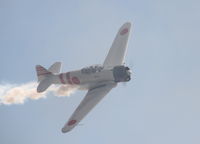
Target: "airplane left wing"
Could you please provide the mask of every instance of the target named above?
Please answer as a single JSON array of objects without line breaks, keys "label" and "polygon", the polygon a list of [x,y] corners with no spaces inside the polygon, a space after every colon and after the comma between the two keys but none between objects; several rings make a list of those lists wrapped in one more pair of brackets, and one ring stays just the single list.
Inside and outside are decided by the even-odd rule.
[{"label": "airplane left wing", "polygon": [[128,40],[130,32],[131,27],[131,23],[127,22],[128,23],[123,24],[119,30],[116,36],[108,53],[108,55],[107,55],[105,60],[103,66],[107,68],[116,66],[121,65],[125,64],[124,63],[124,60],[126,52]]},{"label": "airplane left wing", "polygon": [[118,84],[115,83],[108,83],[110,84],[106,84],[100,85],[96,87],[89,90],[85,97],[77,108],[68,121],[64,126],[62,129],[62,132],[65,133],[71,130],[85,117],[98,102],[114,87]]}]

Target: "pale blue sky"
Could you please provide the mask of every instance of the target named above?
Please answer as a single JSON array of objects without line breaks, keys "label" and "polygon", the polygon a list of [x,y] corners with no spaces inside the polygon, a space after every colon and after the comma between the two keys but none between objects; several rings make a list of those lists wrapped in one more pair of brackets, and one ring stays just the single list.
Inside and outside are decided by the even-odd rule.
[{"label": "pale blue sky", "polygon": [[0,62],[1,68],[0,81],[10,83],[25,83],[36,79],[34,66],[38,63],[47,67],[57,60],[63,62],[63,71],[67,71],[80,68],[89,65],[102,63],[108,51],[118,29],[124,22],[129,21],[133,24],[132,34],[130,38],[126,60],[127,64],[132,66],[133,73],[132,80],[126,86],[120,85],[107,95],[101,102],[82,122],[83,126],[79,126],[69,133],[63,135],[60,130],[66,121],[84,96],[86,92],[78,91],[69,98],[59,98],[49,95],[47,99],[42,99],[35,101],[27,101],[24,105],[0,106],[0,144],[42,144],[46,143],[51,144],[63,144],[70,143],[77,144],[82,143],[101,144],[120,143],[143,144],[200,144],[200,88],[200,42],[199,38],[200,30],[200,21],[199,17],[200,11],[200,2],[197,0],[146,0],[142,1],[126,0],[117,1],[111,0],[105,0],[97,1],[91,0],[79,1],[57,0],[0,0]]}]

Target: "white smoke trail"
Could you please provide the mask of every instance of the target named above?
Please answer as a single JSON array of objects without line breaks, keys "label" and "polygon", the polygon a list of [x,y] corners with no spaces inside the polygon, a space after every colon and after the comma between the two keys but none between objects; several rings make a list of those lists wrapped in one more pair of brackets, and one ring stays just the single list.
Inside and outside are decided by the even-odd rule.
[{"label": "white smoke trail", "polygon": [[59,87],[54,85],[47,89],[45,92],[41,93],[37,93],[36,89],[38,84],[36,83],[38,82],[27,82],[29,83],[21,84],[0,84],[0,105],[3,104],[7,105],[16,104],[23,104],[26,100],[30,99],[32,100],[36,100],[41,98],[45,98],[49,92],[53,92],[55,96],[68,96],[75,92],[78,87],[69,85],[67,85]]}]

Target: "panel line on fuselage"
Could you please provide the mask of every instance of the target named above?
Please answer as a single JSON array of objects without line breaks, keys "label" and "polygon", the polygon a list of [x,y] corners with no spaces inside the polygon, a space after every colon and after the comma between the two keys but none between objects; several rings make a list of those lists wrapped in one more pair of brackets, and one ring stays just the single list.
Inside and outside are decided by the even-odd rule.
[{"label": "panel line on fuselage", "polygon": [[70,72],[67,72],[66,75],[67,82],[70,84],[73,84],[70,78]]},{"label": "panel line on fuselage", "polygon": [[63,73],[62,73],[59,75],[60,81],[62,84],[66,84],[63,77]]}]

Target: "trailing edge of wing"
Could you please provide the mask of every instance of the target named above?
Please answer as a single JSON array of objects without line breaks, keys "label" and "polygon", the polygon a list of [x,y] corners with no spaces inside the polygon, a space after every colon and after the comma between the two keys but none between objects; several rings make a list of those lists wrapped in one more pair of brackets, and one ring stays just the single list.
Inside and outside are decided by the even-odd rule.
[{"label": "trailing edge of wing", "polygon": [[112,83],[108,84],[100,85],[94,88],[89,90],[85,97],[77,108],[68,121],[62,129],[62,132],[65,133],[71,130],[85,117],[98,102],[114,87],[116,86],[116,83]]},{"label": "trailing edge of wing", "polygon": [[103,67],[113,67],[117,65],[121,65],[124,64],[124,59],[126,52],[127,45],[128,39],[130,32],[131,27],[131,23],[127,22],[128,23],[123,24],[119,30],[113,42],[111,47],[105,60],[103,65],[105,66]]}]

